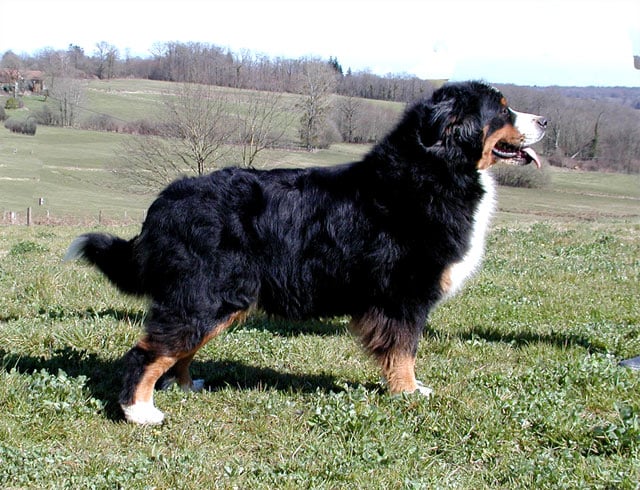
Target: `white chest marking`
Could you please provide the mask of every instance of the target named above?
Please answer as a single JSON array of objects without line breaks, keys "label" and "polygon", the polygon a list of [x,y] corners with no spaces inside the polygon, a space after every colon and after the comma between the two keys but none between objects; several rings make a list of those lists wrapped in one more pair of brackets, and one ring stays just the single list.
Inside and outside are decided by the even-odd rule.
[{"label": "white chest marking", "polygon": [[481,184],[486,191],[478,205],[473,218],[473,226],[470,239],[470,245],[462,260],[451,265],[444,272],[441,281],[441,285],[444,293],[442,299],[447,299],[455,295],[462,287],[465,281],[476,272],[483,258],[486,237],[491,218],[495,208],[495,185],[493,180],[487,171],[479,171]]}]

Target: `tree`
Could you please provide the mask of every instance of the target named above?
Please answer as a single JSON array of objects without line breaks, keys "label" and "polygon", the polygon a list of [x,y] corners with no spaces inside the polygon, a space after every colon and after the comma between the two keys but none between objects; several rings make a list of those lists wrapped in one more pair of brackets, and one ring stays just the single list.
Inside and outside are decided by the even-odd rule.
[{"label": "tree", "polygon": [[282,102],[282,94],[274,92],[252,93],[247,100],[238,99],[236,112],[237,118],[238,140],[241,151],[242,165],[249,168],[254,166],[257,155],[265,149],[275,147],[283,137],[291,122],[283,120],[284,108]]},{"label": "tree", "polygon": [[73,126],[76,121],[78,109],[82,102],[84,97],[84,85],[82,81],[70,78],[59,78],[49,91],[49,98],[55,102],[57,107],[57,114],[54,119],[60,126],[67,127]]},{"label": "tree", "polygon": [[100,79],[109,79],[113,78],[115,70],[115,65],[118,58],[118,51],[116,47],[103,41],[96,44],[95,56],[97,63],[95,75]]},{"label": "tree", "polygon": [[71,65],[77,70],[85,70],[85,57],[84,50],[80,47],[76,45],[69,44],[67,51],[70,61]]},{"label": "tree", "polygon": [[225,92],[209,86],[184,84],[177,94],[168,95],[163,120],[157,125],[157,134],[140,137],[133,137],[124,144],[124,155],[128,163],[121,172],[129,180],[146,191],[156,190],[183,175],[202,175],[216,168],[230,151],[229,145],[236,130],[236,121],[227,115],[231,104]]},{"label": "tree", "polygon": [[359,113],[362,107],[362,101],[353,97],[342,97],[338,103],[338,128],[341,134],[343,141],[350,143],[356,142],[356,133]]},{"label": "tree", "polygon": [[0,61],[0,68],[4,70],[8,77],[13,93],[13,97],[16,98],[17,96],[19,82],[21,75],[22,62],[20,58],[11,51],[6,51],[3,55]]},{"label": "tree", "polygon": [[335,89],[336,83],[335,71],[324,62],[316,60],[308,60],[304,63],[300,79],[300,93],[304,96],[299,105],[301,111],[300,124],[300,135],[303,147],[310,151],[315,148],[326,146],[327,117],[331,109],[331,96]]},{"label": "tree", "polygon": [[341,76],[343,75],[343,69],[341,65],[338,61],[337,57],[330,57],[328,63],[329,65],[336,73],[337,74]]}]

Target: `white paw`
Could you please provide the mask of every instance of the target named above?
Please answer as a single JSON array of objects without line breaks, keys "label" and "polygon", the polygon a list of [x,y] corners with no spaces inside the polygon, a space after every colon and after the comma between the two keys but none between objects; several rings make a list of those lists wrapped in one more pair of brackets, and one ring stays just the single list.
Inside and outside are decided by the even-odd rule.
[{"label": "white paw", "polygon": [[204,379],[196,379],[194,380],[193,380],[190,386],[184,391],[188,391],[199,392],[203,390],[205,382]]},{"label": "white paw", "polygon": [[161,424],[164,418],[164,414],[153,405],[153,401],[148,402],[138,402],[127,406],[121,405],[126,420],[129,422],[145,425],[156,425]]},{"label": "white paw", "polygon": [[433,389],[430,388],[426,386],[421,382],[420,381],[416,381],[417,387],[416,392],[426,397],[429,397],[433,395]]}]

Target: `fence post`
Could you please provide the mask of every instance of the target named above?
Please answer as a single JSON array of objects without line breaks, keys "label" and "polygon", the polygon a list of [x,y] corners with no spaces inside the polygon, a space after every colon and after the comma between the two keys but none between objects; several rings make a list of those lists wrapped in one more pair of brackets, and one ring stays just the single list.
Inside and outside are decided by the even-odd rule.
[{"label": "fence post", "polygon": [[26,222],[27,226],[31,226],[32,222],[32,208],[30,207],[27,208],[27,213]]}]

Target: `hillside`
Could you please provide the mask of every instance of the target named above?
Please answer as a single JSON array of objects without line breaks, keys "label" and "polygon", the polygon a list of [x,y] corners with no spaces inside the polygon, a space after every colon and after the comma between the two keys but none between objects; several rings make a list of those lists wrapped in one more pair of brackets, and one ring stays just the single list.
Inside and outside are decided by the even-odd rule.
[{"label": "hillside", "polygon": [[[104,222],[140,221],[154,194],[132,194],[125,183],[111,171],[123,165],[122,142],[131,136],[120,133],[40,126],[35,137],[15,134],[0,128],[0,186],[2,221],[11,222],[11,212],[17,213],[15,221],[24,221],[27,207],[33,208],[34,220],[41,222],[97,222],[99,215]],[[501,206],[504,216],[530,217],[561,214],[568,219],[621,218],[637,218],[640,214],[640,176],[631,176],[563,171],[553,171],[552,187],[541,192],[506,188],[501,191]],[[100,116],[127,123],[159,114],[163,107],[163,102],[177,85],[167,82],[140,80],[89,81],[79,117],[82,122]],[[288,149],[265,149],[258,161],[258,167],[328,165],[356,160],[369,149],[369,145],[335,143],[327,149],[311,152],[294,149],[296,134],[295,124],[291,124],[286,135]],[[27,117],[45,104],[43,97],[25,97],[25,108],[11,112],[11,117]],[[364,101],[397,116],[402,110],[402,104],[379,101]],[[301,96],[285,93],[286,106],[293,107]],[[247,96],[256,92],[218,88],[231,94]]]}]

